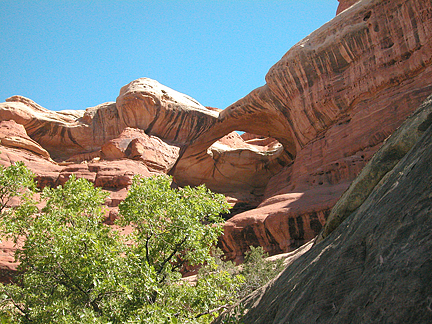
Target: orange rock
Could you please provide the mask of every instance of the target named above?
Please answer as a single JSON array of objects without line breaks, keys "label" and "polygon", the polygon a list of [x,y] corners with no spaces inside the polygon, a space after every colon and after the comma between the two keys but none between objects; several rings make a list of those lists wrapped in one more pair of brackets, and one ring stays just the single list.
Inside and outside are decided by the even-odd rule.
[{"label": "orange rock", "polygon": [[0,103],[0,120],[12,120],[24,126],[28,135],[50,153],[51,157],[57,160],[64,160],[74,155],[84,153],[93,152],[99,150],[102,144],[118,135],[124,127],[119,121],[115,103],[105,103],[93,108],[88,108],[86,112],[82,111],[62,111],[56,112],[50,111],[40,106],[29,99],[19,96],[15,96],[7,99],[5,103]]},{"label": "orange rock", "polygon": [[192,98],[169,88],[152,79],[144,78],[136,80],[121,88],[117,101],[118,113],[121,121],[127,126],[144,130],[147,134],[156,136],[163,140],[179,144],[183,144],[191,142],[212,125],[217,122],[219,113],[213,109],[206,108]]},{"label": "orange rock", "polygon": [[337,0],[339,1],[339,5],[337,9],[336,15],[337,15],[343,11],[350,7],[356,3],[360,1],[361,0]]},{"label": "orange rock", "polygon": [[[303,197],[313,193],[319,202],[322,193],[329,189],[334,199],[330,199],[321,207],[323,212],[327,212],[384,141],[432,91],[430,80],[432,76],[432,4],[423,0],[405,1],[360,1],[297,44],[276,64],[272,67],[266,77],[266,84],[221,112],[219,129],[229,131],[233,128],[276,138],[293,158],[293,162],[268,181],[265,191],[265,198],[260,207],[243,215],[237,215],[226,224],[229,235],[222,236],[221,243],[233,258],[240,258],[248,244],[254,245],[263,244],[272,253],[279,248],[284,252],[295,248],[304,241],[302,237],[292,240],[292,235],[280,236],[274,234],[274,223],[266,221],[270,214],[275,219],[296,224],[298,217],[302,217],[302,225],[309,224],[309,211],[314,205],[313,200],[288,200],[295,193],[302,193]],[[254,225],[252,230],[244,224],[243,216],[249,218],[254,216],[260,218],[259,225]],[[209,142],[218,137],[215,129],[196,141]],[[189,147],[182,157],[193,155],[194,147]],[[189,176],[182,167],[184,179]],[[284,202],[286,207],[280,208],[280,203]],[[324,225],[324,217],[319,220]],[[295,212],[290,208],[296,206]],[[177,166],[181,167],[181,159]]]},{"label": "orange rock", "polygon": [[1,145],[8,147],[27,150],[41,156],[46,159],[50,159],[49,153],[44,149],[35,141],[30,138],[27,134],[24,127],[12,120],[7,121],[0,121],[0,141]]},{"label": "orange rock", "polygon": [[[93,181],[96,185],[118,191],[127,188],[134,174],[150,175],[169,171],[179,185],[196,185],[205,183],[210,189],[227,194],[235,204],[259,207],[234,216],[227,222],[225,234],[219,242],[232,259],[239,259],[248,245],[262,245],[272,253],[289,251],[316,235],[331,207],[383,142],[432,91],[432,4],[426,0],[362,0],[351,6],[355,1],[341,0],[337,16],[291,48],[266,74],[266,84],[223,110],[205,107],[189,97],[147,78],[135,80],[123,87],[115,103],[105,103],[80,112],[50,112],[24,97],[13,97],[0,105],[0,120],[12,120],[24,126],[30,138],[35,141],[58,162],[71,161],[66,167],[49,161],[29,142],[1,147],[0,162],[5,165],[15,160],[24,160],[36,173],[42,186],[62,183],[73,171]],[[255,135],[239,135],[234,131],[241,131]],[[21,144],[33,150],[18,149]]]}]

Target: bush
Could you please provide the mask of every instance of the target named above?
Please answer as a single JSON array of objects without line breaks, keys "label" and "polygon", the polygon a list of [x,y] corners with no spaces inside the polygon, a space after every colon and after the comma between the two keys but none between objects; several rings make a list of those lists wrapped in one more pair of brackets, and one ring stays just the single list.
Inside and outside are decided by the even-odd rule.
[{"label": "bush", "polygon": [[[27,208],[18,207],[4,214],[2,221],[3,231],[14,239],[24,238],[24,247],[16,252],[16,259],[20,262],[16,284],[3,285],[3,312],[15,322],[56,323],[69,322],[92,323],[117,323],[146,321],[153,323],[179,320],[180,322],[195,321],[195,317],[214,304],[202,302],[214,291],[212,285],[206,286],[199,284],[194,287],[180,282],[180,268],[186,262],[192,265],[211,261],[209,250],[222,231],[218,214],[229,210],[224,197],[210,192],[203,186],[196,188],[172,189],[168,186],[172,180],[163,176],[150,179],[135,178],[127,199],[119,206],[122,214],[121,225],[132,225],[134,231],[130,237],[125,237],[102,222],[104,215],[102,205],[107,194],[84,179],[77,179],[73,176],[64,186],[53,189],[45,188],[41,196],[46,205],[40,212],[30,199]],[[222,276],[208,282],[224,280]],[[35,188],[30,182],[29,189]]]},{"label": "bush", "polygon": [[250,246],[250,251],[246,253],[244,262],[239,273],[246,279],[237,298],[240,299],[248,295],[253,291],[259,288],[275,277],[285,268],[283,259],[279,259],[275,261],[270,261],[266,259],[268,255],[261,246],[257,247]]},{"label": "bush", "polygon": [[[24,240],[24,246],[16,252],[16,260],[20,262],[16,283],[1,285],[2,299],[0,310],[0,321],[7,323],[209,323],[220,311],[263,283],[280,268],[264,261],[262,249],[252,249],[242,269],[237,268],[231,263],[224,263],[210,250],[222,232],[222,219],[218,216],[229,211],[224,196],[210,192],[204,185],[196,188],[171,189],[169,177],[141,178],[136,176],[127,197],[120,205],[121,216],[117,224],[123,226],[132,226],[133,230],[130,236],[121,235],[118,231],[102,222],[104,216],[103,203],[107,194],[86,180],[73,177],[63,186],[44,189],[41,194],[41,202],[33,201],[31,197],[36,189],[31,172],[26,169],[22,163],[6,168],[0,168],[2,191],[1,226],[4,234],[16,241]],[[192,285],[181,279],[181,269],[186,265],[205,265],[200,272],[196,284]],[[18,195],[22,203],[16,208],[7,208],[5,202]],[[35,204],[45,202],[45,207],[40,211]]]}]

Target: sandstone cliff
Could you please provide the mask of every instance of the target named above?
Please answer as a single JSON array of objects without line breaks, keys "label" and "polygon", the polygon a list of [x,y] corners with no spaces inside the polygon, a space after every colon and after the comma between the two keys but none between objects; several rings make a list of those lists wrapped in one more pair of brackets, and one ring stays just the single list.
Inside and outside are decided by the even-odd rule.
[{"label": "sandstone cliff", "polygon": [[[204,183],[213,190],[224,193],[235,206],[236,215],[228,220],[220,244],[229,258],[239,260],[249,245],[261,245],[272,254],[290,251],[316,236],[321,230],[334,204],[384,141],[432,90],[429,80],[432,75],[432,3],[426,0],[373,0],[340,1],[339,15],[290,49],[268,72],[265,85],[223,110],[204,107],[193,99],[147,78],[135,80],[122,88],[116,102],[109,102],[81,111],[51,112],[26,98],[15,96],[0,104],[0,118],[6,131],[14,122],[21,135],[4,134],[0,149],[0,163],[6,165],[21,159],[35,172],[40,186],[62,184],[72,172],[110,191],[112,199],[108,202],[114,218],[116,205],[124,195],[133,175],[172,174],[179,185],[196,185]],[[235,131],[246,131],[246,135],[239,136]]]},{"label": "sandstone cliff", "polygon": [[[229,316],[237,316],[237,322],[249,323],[428,323],[432,321],[431,299],[430,295],[432,284],[432,262],[430,258],[432,251],[432,163],[432,96],[383,147],[378,155],[362,172],[361,179],[378,177],[381,181],[372,185],[373,190],[368,193],[354,212],[350,213],[342,223],[322,241],[292,262],[282,274],[272,282],[252,294],[214,323],[220,323]],[[351,190],[340,201],[341,205],[357,200],[359,183],[354,183]],[[390,164],[382,163],[381,156],[394,152]]]},{"label": "sandstone cliff", "polygon": [[[268,181],[264,194],[264,199],[257,209],[233,217],[226,223],[226,231],[220,245],[235,259],[250,245],[260,244],[273,254],[295,248],[318,234],[331,208],[382,143],[425,98],[432,90],[430,80],[432,72],[432,3],[428,1],[385,1],[363,0],[352,6],[293,47],[269,72],[266,77],[267,84],[221,112],[220,124],[228,131],[237,129],[273,137],[283,144],[286,154],[293,160]],[[189,146],[175,170],[181,171],[183,177],[188,177],[186,166],[182,168],[182,162],[192,164],[194,145]],[[215,131],[206,133],[201,142],[210,141]],[[193,172],[194,168],[188,167],[189,172]]]}]

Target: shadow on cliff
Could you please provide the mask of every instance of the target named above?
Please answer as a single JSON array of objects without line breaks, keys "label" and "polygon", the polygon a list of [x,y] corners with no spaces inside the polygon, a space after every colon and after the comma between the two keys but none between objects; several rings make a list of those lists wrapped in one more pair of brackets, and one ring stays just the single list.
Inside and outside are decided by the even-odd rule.
[{"label": "shadow on cliff", "polygon": [[[426,101],[385,144],[360,175],[360,180],[365,178],[367,174],[378,171],[380,156],[398,147],[404,149],[406,154],[393,155],[393,160],[388,164],[384,164],[384,170],[354,211],[341,220],[333,231],[329,231],[324,239],[295,261],[277,278],[245,299],[235,308],[214,322],[221,323],[231,315],[240,314],[244,323],[424,323],[432,321],[432,262],[430,258],[432,251],[432,152],[432,96]],[[355,181],[340,202],[351,199],[359,187]]]}]

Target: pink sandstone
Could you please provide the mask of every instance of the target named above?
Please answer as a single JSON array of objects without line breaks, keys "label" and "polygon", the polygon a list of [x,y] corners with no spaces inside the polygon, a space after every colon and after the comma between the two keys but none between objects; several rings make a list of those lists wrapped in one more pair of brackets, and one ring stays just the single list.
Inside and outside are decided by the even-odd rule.
[{"label": "pink sandstone", "polygon": [[[257,208],[233,216],[225,225],[225,233],[220,242],[230,259],[240,260],[248,245],[262,245],[271,253],[288,252],[317,235],[334,203],[383,142],[426,97],[432,90],[430,82],[432,75],[432,3],[425,0],[396,0],[392,1],[364,0],[358,2],[341,0],[337,16],[291,48],[268,72],[265,85],[223,110],[205,107],[189,97],[147,78],[135,80],[122,88],[116,101],[79,111],[52,112],[23,97],[15,96],[0,104],[0,121],[12,120],[24,127],[28,137],[25,144],[11,144],[0,147],[0,163],[4,165],[22,159],[36,173],[40,186],[61,184],[73,172],[118,195],[110,203],[114,209],[130,183],[133,174],[146,175],[170,172],[179,185],[196,185],[204,183],[211,189],[226,194],[240,211],[259,204]],[[234,131],[245,131],[241,137]],[[115,217],[115,209],[110,217]]]}]

